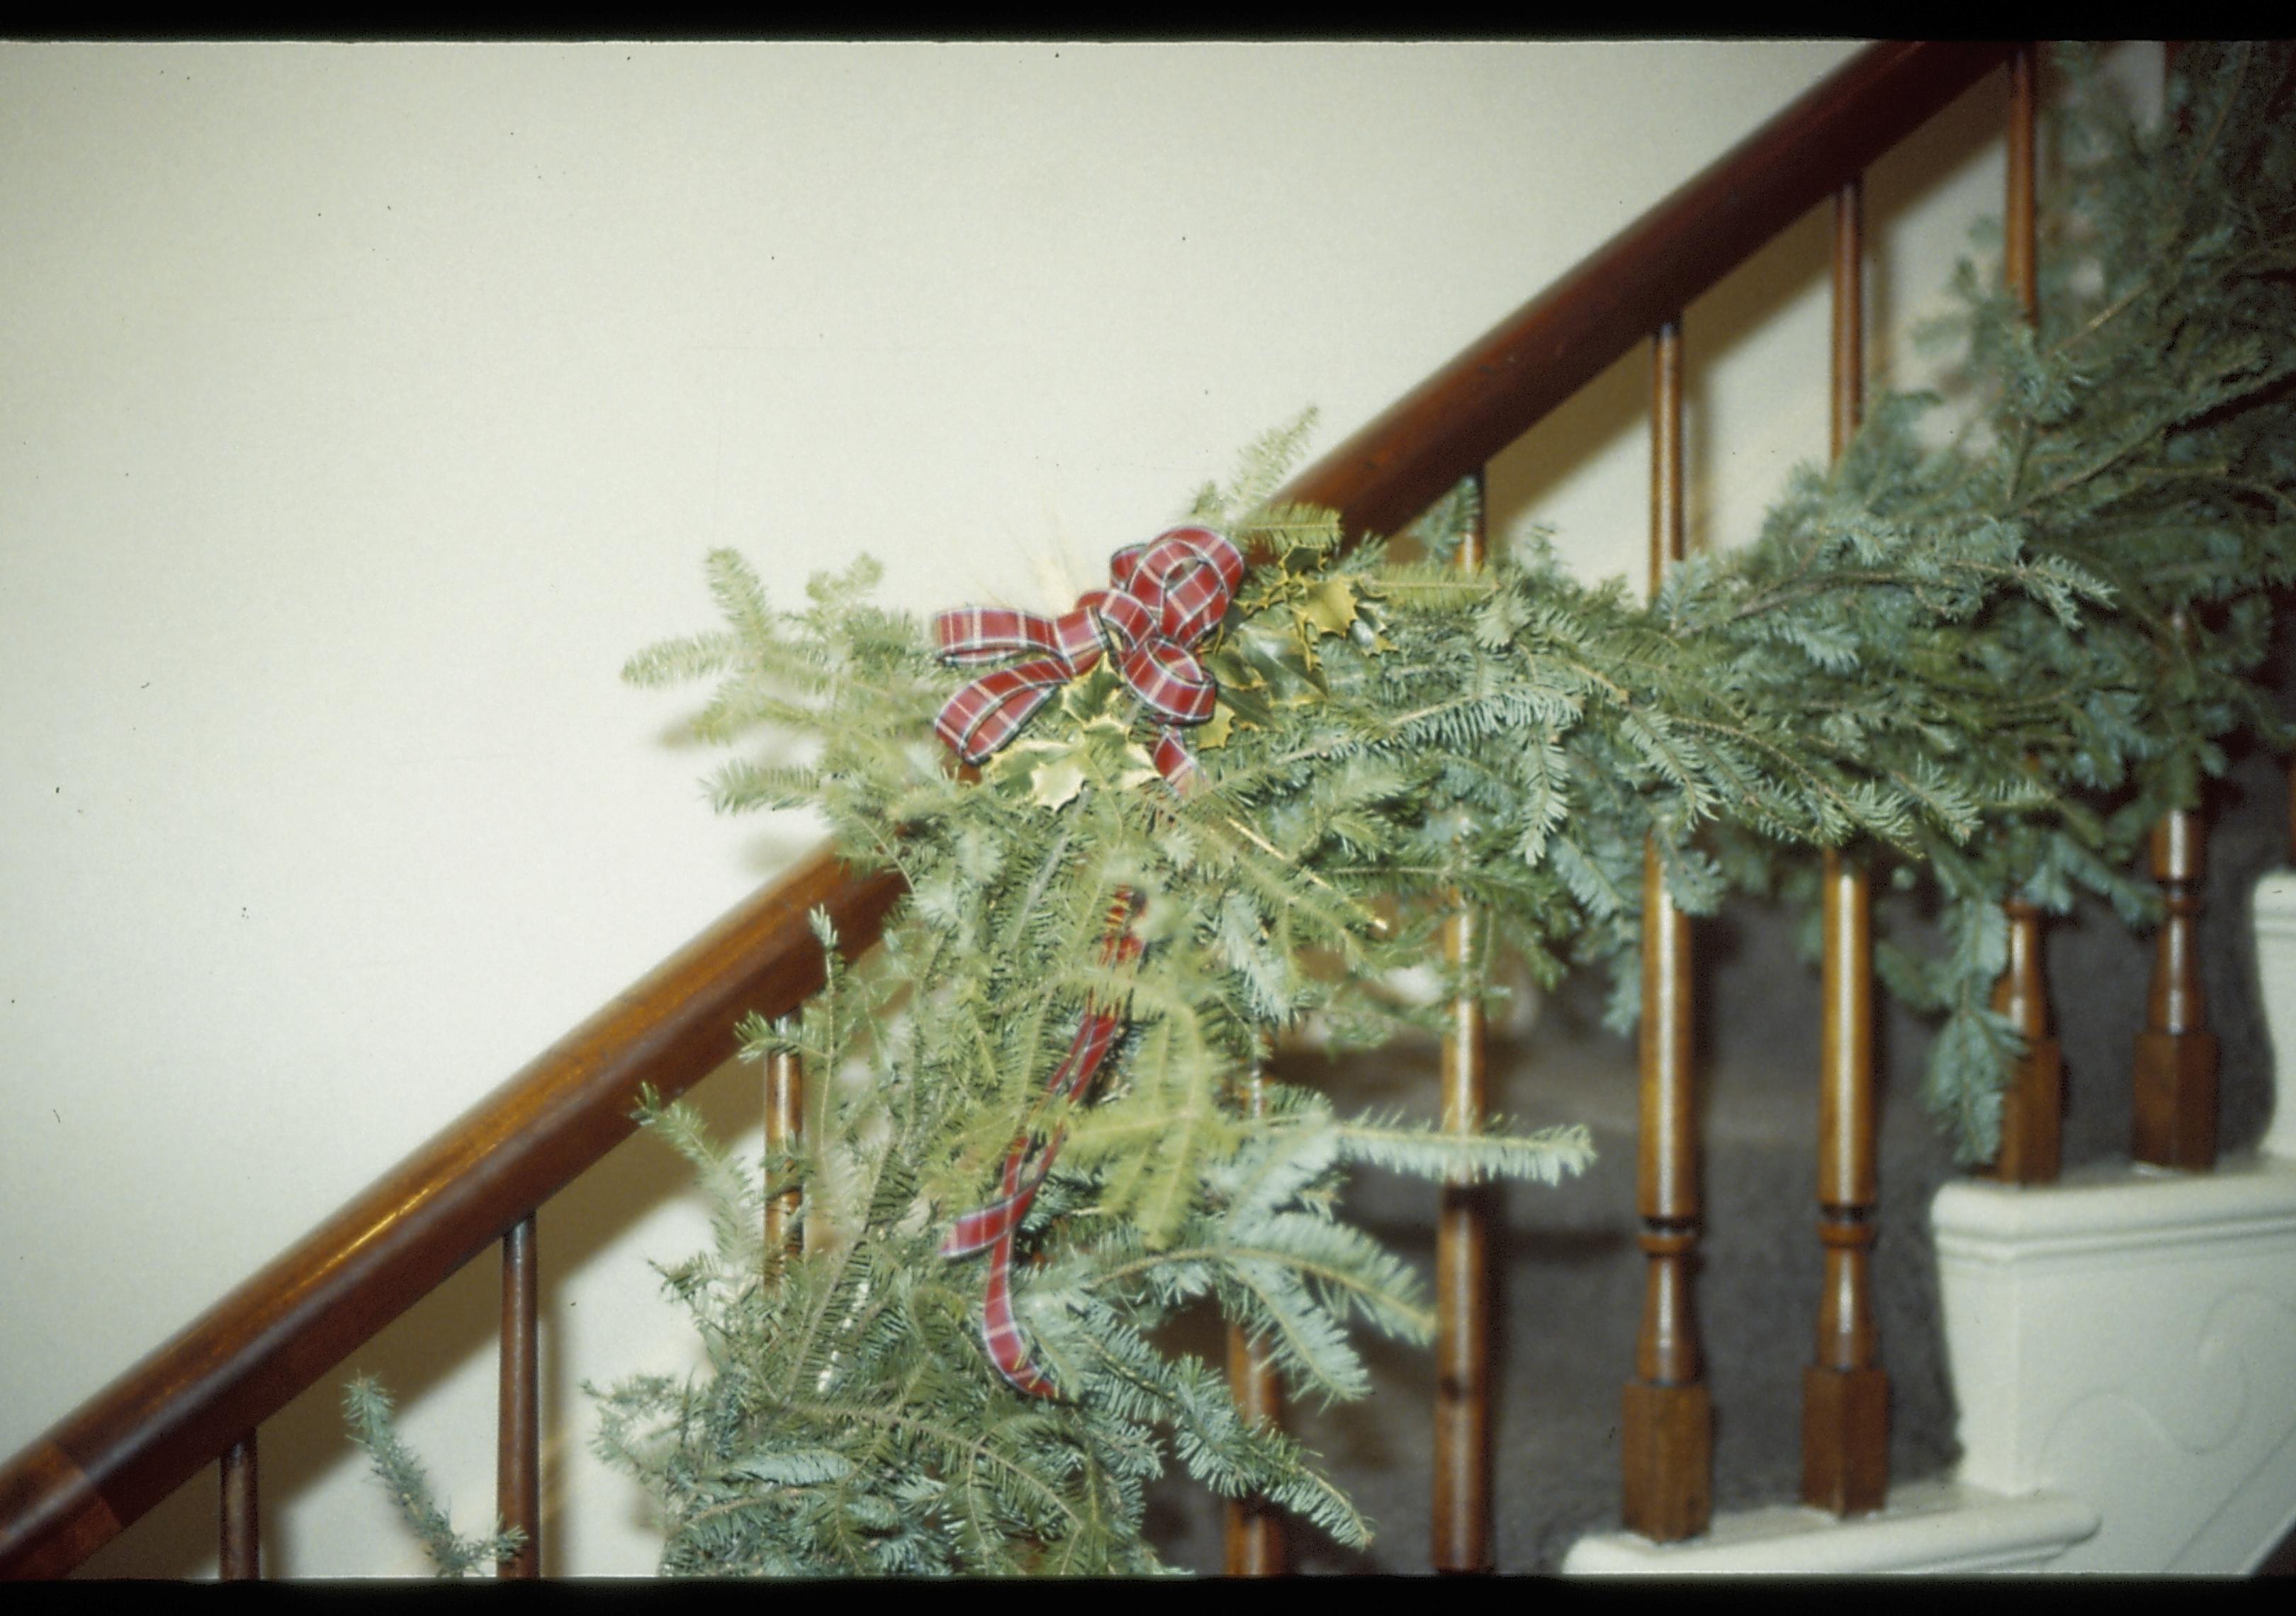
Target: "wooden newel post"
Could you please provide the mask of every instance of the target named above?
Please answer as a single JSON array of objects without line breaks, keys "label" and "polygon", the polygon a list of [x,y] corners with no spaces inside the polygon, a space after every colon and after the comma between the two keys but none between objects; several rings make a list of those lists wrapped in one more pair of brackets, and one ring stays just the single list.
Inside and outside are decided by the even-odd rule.
[{"label": "wooden newel post", "polygon": [[[1431,1559],[1436,1571],[1478,1574],[1494,1570],[1488,1231],[1494,1199],[1488,1185],[1456,1181],[1443,1187],[1437,1236],[1436,1300],[1438,1313]],[[1470,1135],[1482,1131],[1488,1109],[1485,1016],[1480,994],[1464,990],[1454,998],[1441,1051],[1442,1115],[1445,1131]],[[1468,966],[1482,948],[1481,918],[1472,907],[1457,902],[1443,928],[1445,958],[1456,969]],[[1456,556],[1461,570],[1476,571],[1483,563],[1482,476],[1473,480],[1477,515]]]},{"label": "wooden newel post", "polygon": [[1816,1362],[1804,1372],[1803,1496],[1805,1503],[1843,1515],[1878,1510],[1885,1501],[1888,1483],[1889,1381],[1879,1361],[1870,1260],[1877,1198],[1875,1090],[1872,1072],[1871,898],[1867,875],[1829,849],[1824,874],[1823,1022],[1819,1115],[1818,1198],[1824,1269],[1817,1322]]},{"label": "wooden newel post", "polygon": [[2004,904],[2009,924],[2007,964],[1995,987],[1991,1007],[2011,1021],[2025,1042],[2026,1052],[2014,1066],[2003,1098],[1999,1147],[1992,1170],[1997,1178],[2012,1184],[2054,1183],[2061,1169],[2063,1087],[2060,1045],[2053,1036],[2041,972],[2042,915],[2032,904],[2013,898]]},{"label": "wooden newel post", "polygon": [[2198,919],[2205,858],[2206,823],[2197,811],[2176,811],[2154,826],[2151,846],[2152,873],[2163,887],[2168,912],[2157,935],[2145,1027],[2136,1038],[2132,1154],[2139,1161],[2194,1171],[2211,1170],[2216,1162],[2218,1041],[2207,1029],[2206,999],[2198,971]]}]

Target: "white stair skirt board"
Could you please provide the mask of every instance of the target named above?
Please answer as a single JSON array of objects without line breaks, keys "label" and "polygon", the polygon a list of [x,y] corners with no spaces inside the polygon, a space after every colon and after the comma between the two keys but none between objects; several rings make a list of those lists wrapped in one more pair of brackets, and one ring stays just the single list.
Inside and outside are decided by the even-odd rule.
[{"label": "white stair skirt board", "polygon": [[2252,1571],[2296,1525],[2296,873],[2276,872],[2261,880],[2253,898],[2259,969],[2275,1054],[2276,1111],[2258,1153],[2197,1176],[2114,1163],[2030,1189],[1968,1180],[1945,1185],[1932,1205],[1945,1328],[1964,1456],[1954,1480],[1897,1487],[1885,1511],[1846,1522],[1807,1508],[1779,1506],[1718,1518],[1705,1538],[1664,1547],[1625,1532],[1583,1538],[1564,1561],[1565,1572],[1823,1572],[2014,1570],[2235,1574]]},{"label": "white stair skirt board", "polygon": [[1932,1206],[1948,1357],[1960,1414],[1963,1481],[2007,1495],[2046,1489],[2095,1504],[2102,1526],[2053,1568],[2070,1571],[2240,1572],[2251,1570],[2277,1543],[2296,1513],[2296,1161],[2251,1157],[2194,1177],[2125,1166],[2034,1190],[1966,1182],[1943,1187]]},{"label": "white stair skirt board", "polygon": [[2051,1489],[2095,1502],[2101,1530],[2058,1563],[2066,1571],[2235,1572],[2252,1571],[2296,1522],[2296,872],[2264,875],[2252,898],[2259,986],[2274,1046],[2275,1112],[2257,1153],[2196,1176],[2124,1165],[2033,1190],[1964,1181],[1944,1187],[1932,1205],[1949,1359],[1961,1415],[1962,1481],[2005,1493]]}]

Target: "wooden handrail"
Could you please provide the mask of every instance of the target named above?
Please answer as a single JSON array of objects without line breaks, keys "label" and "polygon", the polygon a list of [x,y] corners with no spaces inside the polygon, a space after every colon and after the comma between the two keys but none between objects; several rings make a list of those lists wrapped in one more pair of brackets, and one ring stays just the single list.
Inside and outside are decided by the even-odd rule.
[{"label": "wooden handrail", "polygon": [[[869,947],[902,887],[891,871],[855,879],[823,849],[740,906],[495,1091],[359,1197],[0,1468],[0,1576],[62,1576],[180,1486],[627,1136],[638,1085],[679,1094],[733,1054],[732,1026],[742,1013],[786,1013],[821,982],[822,958],[805,916],[815,906],[828,908],[849,950]],[[1289,484],[1282,497],[1339,509],[1351,533],[1395,531],[2009,55],[2012,45],[1890,43],[1863,51]]]},{"label": "wooden handrail", "polygon": [[1342,511],[1350,533],[1396,532],[1802,216],[2013,54],[2013,42],[1957,44],[1891,42],[1868,47],[1679,188],[1288,485],[1285,497]]},{"label": "wooden handrail", "polygon": [[849,948],[873,940],[902,884],[891,871],[856,879],[823,849],[753,895],[532,1062],[308,1236],[17,1456],[0,1474],[0,1575],[61,1576],[173,1491],[628,1136],[639,1085],[650,1082],[666,1096],[681,1093],[736,1053],[733,1025],[747,1011],[775,1016],[793,1010],[823,982],[823,955],[807,918],[816,906],[827,909]]}]

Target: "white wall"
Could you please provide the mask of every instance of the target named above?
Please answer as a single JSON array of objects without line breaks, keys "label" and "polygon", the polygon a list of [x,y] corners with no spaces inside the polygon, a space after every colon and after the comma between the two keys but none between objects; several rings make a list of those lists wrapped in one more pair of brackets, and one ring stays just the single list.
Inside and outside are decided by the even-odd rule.
[{"label": "white wall", "polygon": [[[1316,403],[1327,447],[1851,52],[1842,45],[0,46],[0,1074],[9,1126],[0,1132],[0,1454],[29,1440],[815,839],[799,819],[717,821],[696,798],[707,756],[669,738],[691,701],[618,685],[630,650],[709,623],[700,558],[733,544],[790,591],[808,570],[875,553],[901,606],[1046,598],[1040,573],[1095,578],[1111,548],[1152,532],[1253,435]],[[639,1144],[544,1211],[554,1573],[644,1571],[654,1552],[632,1490],[590,1459],[581,1380],[681,1362],[684,1335],[644,1267],[701,1238],[675,1168]],[[1781,468],[1824,447],[1822,225],[1810,224],[1690,313],[1697,528],[1716,539],[1747,531]],[[1639,354],[1502,463],[1494,485],[1508,521],[1555,521],[1582,572],[1638,568],[1644,543]],[[491,1507],[491,1263],[480,1262],[357,1358],[409,1396],[411,1431],[467,1522]],[[307,1577],[415,1571],[416,1558],[335,1431],[332,1377],[264,1431],[268,1570]],[[1988,83],[1874,180],[1876,213],[1906,215],[1877,258],[1876,323],[1901,324],[1997,192],[1999,85]],[[90,1568],[180,1575],[211,1566],[212,1483],[196,1481]],[[709,1086],[729,1128],[756,1114],[746,1079]]]}]

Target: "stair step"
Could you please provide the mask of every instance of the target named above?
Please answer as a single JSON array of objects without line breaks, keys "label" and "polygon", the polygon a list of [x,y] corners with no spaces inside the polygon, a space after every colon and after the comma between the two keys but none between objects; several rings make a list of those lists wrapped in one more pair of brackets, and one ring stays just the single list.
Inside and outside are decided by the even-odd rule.
[{"label": "stair step", "polygon": [[1898,1488],[1883,1511],[1846,1521],[1799,1505],[1775,1505],[1717,1516],[1708,1535],[1690,1542],[1661,1546],[1631,1533],[1608,1533],[1582,1539],[1565,1557],[1562,1570],[1570,1575],[1956,1573],[2039,1570],[2099,1530],[2100,1513],[2084,1500],[2056,1492],[2009,1497],[1949,1481],[1930,1481]]}]

